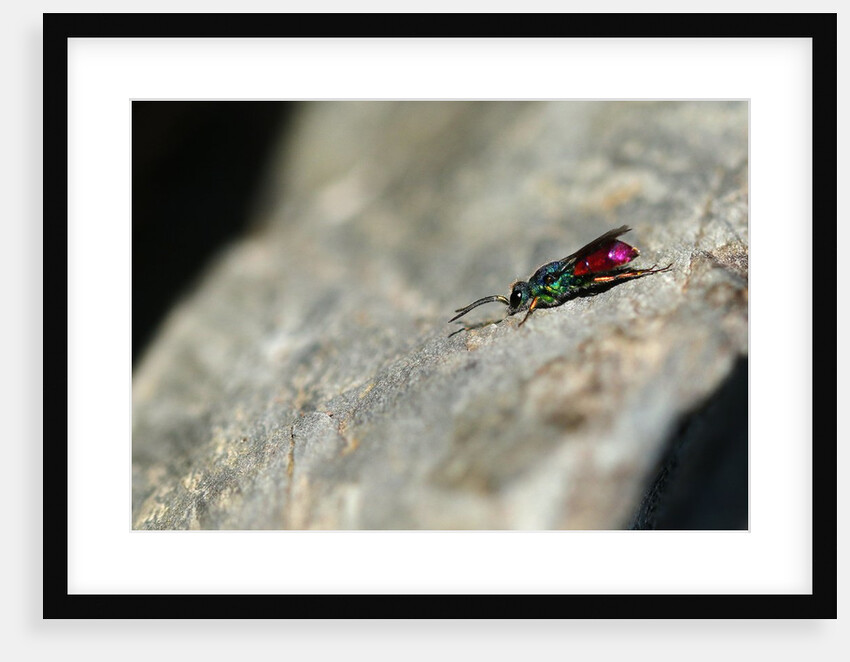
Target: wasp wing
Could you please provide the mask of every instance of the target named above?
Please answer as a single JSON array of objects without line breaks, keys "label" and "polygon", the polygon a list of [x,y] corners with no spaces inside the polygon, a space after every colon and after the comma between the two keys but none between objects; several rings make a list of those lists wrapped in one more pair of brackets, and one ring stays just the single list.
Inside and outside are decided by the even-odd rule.
[{"label": "wasp wing", "polygon": [[606,244],[611,242],[632,229],[628,226],[624,225],[609,231],[598,237],[573,253],[559,261],[561,265],[555,275],[559,277],[569,269],[573,267],[576,262],[600,249]]}]

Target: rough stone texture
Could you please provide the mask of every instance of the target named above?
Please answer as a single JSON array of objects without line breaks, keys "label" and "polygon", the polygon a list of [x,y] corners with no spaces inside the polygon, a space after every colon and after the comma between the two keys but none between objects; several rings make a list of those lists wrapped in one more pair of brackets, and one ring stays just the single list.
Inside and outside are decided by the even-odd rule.
[{"label": "rough stone texture", "polygon": [[[176,308],[135,372],[133,386],[133,528],[298,528],[483,529],[627,528],[677,429],[717,389],[747,350],[748,178],[748,106],[742,102],[342,102],[305,105],[270,176],[268,205],[254,232],[222,254],[197,290]],[[622,223],[634,229],[623,238],[642,249],[635,267],[673,263],[673,269],[535,314],[520,328],[521,314],[495,325],[505,311],[499,303],[479,308],[465,318],[473,328],[452,335],[451,311],[487,294],[507,294],[513,280],[526,277],[541,263],[565,256],[599,234]]]}]

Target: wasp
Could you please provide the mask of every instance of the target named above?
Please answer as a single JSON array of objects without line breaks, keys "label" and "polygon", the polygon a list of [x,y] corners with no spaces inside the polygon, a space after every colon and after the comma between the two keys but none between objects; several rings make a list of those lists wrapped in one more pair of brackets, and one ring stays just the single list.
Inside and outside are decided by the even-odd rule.
[{"label": "wasp", "polygon": [[621,226],[602,235],[565,258],[545,264],[536,270],[527,281],[518,281],[512,284],[510,297],[495,295],[484,297],[454,312],[458,313],[448,322],[453,322],[480,305],[493,302],[504,303],[508,308],[506,317],[522,311],[527,311],[519,326],[525,322],[535,309],[556,307],[575,297],[596,294],[617,284],[656,273],[668,271],[673,263],[664,268],[630,269],[621,268],[640,254],[638,249],[617,238],[631,230],[628,226]]}]

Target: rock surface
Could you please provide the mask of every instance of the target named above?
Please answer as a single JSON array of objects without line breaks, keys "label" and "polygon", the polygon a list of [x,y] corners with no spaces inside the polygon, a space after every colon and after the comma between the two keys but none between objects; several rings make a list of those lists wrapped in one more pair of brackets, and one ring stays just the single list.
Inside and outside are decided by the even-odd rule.
[{"label": "rock surface", "polygon": [[[304,105],[270,176],[268,205],[253,232],[220,256],[195,292],[174,309],[133,376],[133,528],[523,529],[628,527],[681,422],[707,400],[748,350],[748,108],[743,102],[322,102]],[[529,276],[540,263],[561,258],[607,230],[626,223],[634,229],[623,238],[642,250],[635,267],[672,264],[673,269],[535,313],[519,328],[520,314],[499,323],[505,308],[495,303],[470,312],[467,332],[445,322],[455,309],[488,294],[508,294],[512,281]]]}]

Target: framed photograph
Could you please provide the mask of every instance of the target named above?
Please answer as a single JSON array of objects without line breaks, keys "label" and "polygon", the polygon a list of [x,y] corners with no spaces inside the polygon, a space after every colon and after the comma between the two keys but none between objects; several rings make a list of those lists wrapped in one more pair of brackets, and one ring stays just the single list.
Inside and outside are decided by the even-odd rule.
[{"label": "framed photograph", "polygon": [[832,362],[813,362],[813,344],[835,341],[833,275],[812,282],[784,263],[822,264],[813,236],[832,236],[836,215],[836,15],[725,16],[620,16],[600,24],[593,15],[501,15],[497,32],[486,32],[471,15],[350,17],[341,35],[316,15],[46,15],[45,28],[45,207],[49,350],[67,346],[67,360],[50,361],[45,443],[59,436],[68,445],[45,452],[45,617],[183,617],[191,600],[225,600],[244,617],[276,616],[296,598],[322,617],[345,617],[356,604],[369,604],[369,617],[425,617],[439,604],[447,617],[835,617],[835,434],[824,429],[836,412]]}]

